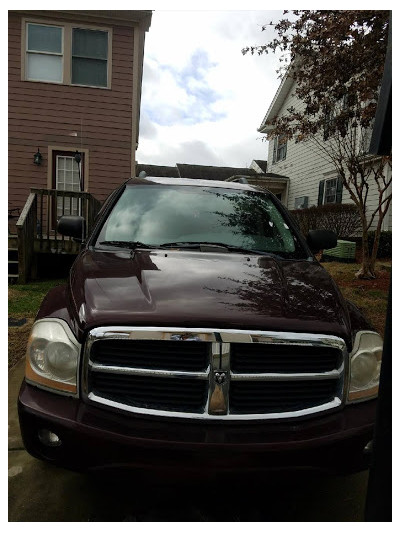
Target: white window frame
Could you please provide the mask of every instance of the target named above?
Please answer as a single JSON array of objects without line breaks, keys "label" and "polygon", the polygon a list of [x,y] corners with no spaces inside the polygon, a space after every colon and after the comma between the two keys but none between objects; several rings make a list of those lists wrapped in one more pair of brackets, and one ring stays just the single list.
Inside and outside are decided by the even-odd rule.
[{"label": "white window frame", "polygon": [[[110,74],[109,70],[110,52],[110,44],[109,33],[107,30],[96,28],[98,29],[84,27],[74,24],[71,28],[71,81],[71,85],[76,86],[88,87],[86,86],[101,88],[107,88],[109,84],[109,80]],[[72,52],[73,30],[78,29],[90,31],[101,31],[108,34],[107,58],[106,60],[102,59],[100,60],[106,62],[107,82],[106,86],[94,86],[75,83],[72,83],[72,65],[73,57],[80,57],[78,56],[73,56]],[[92,58],[85,58],[88,59],[94,59]]]},{"label": "white window frame", "polygon": [[[57,155],[55,163],[56,172],[55,179],[55,186],[56,190],[64,191],[68,191],[81,192],[82,190],[81,178],[79,164],[75,170],[74,165],[75,160],[73,153],[71,153],[71,156],[63,155]],[[70,205],[63,209],[63,203],[62,198],[58,197],[57,200],[56,211],[57,209],[57,218],[63,214],[74,215],[81,215],[81,200],[76,198],[72,198]],[[72,181],[77,169],[78,180],[77,184],[79,188],[77,190],[71,189],[66,188],[66,172],[71,172]],[[59,172],[62,170],[63,172],[64,183],[63,181],[64,188],[60,188],[58,183],[59,179]],[[65,167],[62,169],[59,166],[60,158],[64,158]],[[66,168],[66,163],[67,159],[71,161],[71,169]]]},{"label": "white window frame", "polygon": [[[25,43],[25,51],[24,55],[26,64],[28,63],[27,58],[28,54],[33,55],[33,54],[54,56],[61,57],[61,66],[62,78],[63,78],[64,68],[64,26],[57,24],[48,24],[32,22],[27,22],[25,26],[25,36],[26,34]],[[58,53],[45,51],[29,50],[28,47],[29,40],[28,39],[28,26],[33,26],[34,25],[61,28],[61,53]],[[36,81],[48,83],[63,84],[63,79],[59,81],[53,80],[43,80],[39,78],[28,78],[28,74],[26,69],[26,81]]]},{"label": "white window frame", "polygon": [[[324,205],[328,204],[332,204],[336,203],[336,199],[338,186],[338,178],[336,177],[334,178],[330,178],[325,180],[324,195],[324,199],[323,203]],[[328,185],[329,182],[335,182],[334,189],[333,197],[333,201],[327,201],[327,197]],[[333,187],[331,187],[329,192],[331,196],[332,194]]]},{"label": "white window frame", "polygon": [[[47,156],[48,160],[47,171],[47,189],[53,189],[53,168],[54,158],[56,157],[55,152],[60,151],[66,152],[70,152],[74,155],[78,147],[76,145],[72,146],[50,145],[48,147],[48,152]],[[89,188],[89,180],[90,176],[89,169],[89,150],[86,148],[79,148],[78,151],[84,153],[83,173],[84,179],[84,187],[83,192],[88,192]]]},{"label": "white window frame", "polygon": [[[22,18],[21,61],[21,77],[22,81],[56,84],[84,87],[88,87],[98,89],[111,89],[112,71],[112,28],[110,27],[73,23],[61,21],[27,18]],[[72,29],[78,29],[107,32],[108,36],[107,69],[107,86],[77,84],[72,82]],[[28,25],[43,25],[62,28],[62,82],[54,81],[31,79],[27,77],[27,67]]]},{"label": "white window frame", "polygon": [[[307,196],[301,196],[299,197],[295,197],[295,204],[294,209],[303,209],[308,208],[308,203],[309,197]],[[300,203],[300,205],[297,205],[296,207],[296,203]],[[300,201],[302,202],[297,202]]]},{"label": "white window frame", "polygon": [[278,163],[276,162],[282,161],[286,159],[287,151],[287,138],[284,143],[279,140],[285,137],[281,135],[277,135],[274,140],[273,153],[273,163]]}]

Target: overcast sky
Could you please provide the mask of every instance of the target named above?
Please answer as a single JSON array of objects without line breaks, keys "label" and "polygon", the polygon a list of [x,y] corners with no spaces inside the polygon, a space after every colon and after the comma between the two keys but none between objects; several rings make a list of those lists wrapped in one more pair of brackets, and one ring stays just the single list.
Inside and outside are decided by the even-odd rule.
[{"label": "overcast sky", "polygon": [[241,51],[246,45],[263,44],[272,34],[261,30],[261,26],[272,19],[277,20],[282,11],[254,11],[153,11],[151,27],[146,35],[139,144],[136,157],[138,163],[169,165],[180,163],[248,167],[253,159],[267,160],[267,143],[261,141],[261,136],[257,131],[279,85],[277,76],[278,58],[273,55],[254,56],[248,55],[243,56]]}]

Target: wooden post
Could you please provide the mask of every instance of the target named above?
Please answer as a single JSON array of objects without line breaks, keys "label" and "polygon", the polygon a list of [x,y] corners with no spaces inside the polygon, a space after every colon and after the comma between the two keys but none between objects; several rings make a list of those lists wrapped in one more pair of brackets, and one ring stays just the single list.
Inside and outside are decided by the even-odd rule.
[{"label": "wooden post", "polygon": [[35,193],[30,193],[30,194],[16,225],[18,238],[18,275],[19,273],[18,283],[26,283],[31,273],[30,270],[34,254],[34,240],[36,232],[37,212],[37,198]]}]

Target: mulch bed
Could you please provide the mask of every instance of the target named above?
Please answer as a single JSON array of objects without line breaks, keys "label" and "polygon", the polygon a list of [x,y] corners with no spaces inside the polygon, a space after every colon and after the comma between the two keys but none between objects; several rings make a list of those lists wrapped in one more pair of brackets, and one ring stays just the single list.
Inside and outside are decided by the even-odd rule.
[{"label": "mulch bed", "polygon": [[390,284],[391,278],[391,272],[382,266],[378,265],[376,273],[377,274],[377,278],[370,280],[355,279],[351,281],[342,280],[341,285],[342,286],[357,288],[364,288],[368,290],[376,290],[389,291]]},{"label": "mulch bed", "polygon": [[34,319],[32,318],[27,320],[24,325],[17,327],[10,327],[8,330],[8,342],[9,346],[8,359],[8,369],[12,368],[21,358],[25,356],[26,349],[28,340]]}]

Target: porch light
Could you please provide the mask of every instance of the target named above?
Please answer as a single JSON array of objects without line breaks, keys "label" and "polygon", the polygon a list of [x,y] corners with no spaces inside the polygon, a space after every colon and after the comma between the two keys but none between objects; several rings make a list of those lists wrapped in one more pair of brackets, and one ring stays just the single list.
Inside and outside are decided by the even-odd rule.
[{"label": "porch light", "polygon": [[41,164],[42,159],[42,155],[39,150],[39,147],[37,151],[34,155],[34,164],[39,165]]},{"label": "porch light", "polygon": [[78,165],[81,161],[81,154],[76,150],[74,157],[74,158]]}]

